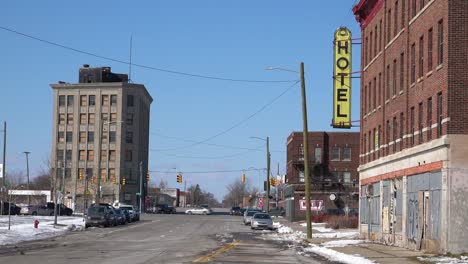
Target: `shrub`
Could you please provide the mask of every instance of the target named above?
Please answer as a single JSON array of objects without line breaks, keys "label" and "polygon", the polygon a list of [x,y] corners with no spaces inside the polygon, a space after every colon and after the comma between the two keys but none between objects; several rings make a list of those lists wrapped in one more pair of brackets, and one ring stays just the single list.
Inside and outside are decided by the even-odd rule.
[{"label": "shrub", "polygon": [[326,224],[327,222],[326,227],[329,228],[335,229],[346,228],[357,228],[358,226],[358,217],[354,216],[331,216],[327,219]]}]

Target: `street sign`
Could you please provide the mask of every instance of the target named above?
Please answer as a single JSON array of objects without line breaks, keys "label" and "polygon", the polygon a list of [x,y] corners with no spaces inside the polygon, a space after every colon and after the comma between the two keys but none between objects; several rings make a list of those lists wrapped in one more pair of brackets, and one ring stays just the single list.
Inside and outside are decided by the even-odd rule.
[{"label": "street sign", "polygon": [[[323,200],[311,200],[311,210],[314,211],[319,211],[323,209]],[[300,206],[300,210],[306,210],[306,201],[304,198],[303,200],[299,200]]]},{"label": "street sign", "polygon": [[140,192],[138,192],[137,191],[136,196],[140,196]]},{"label": "street sign", "polygon": [[258,201],[258,206],[259,208],[263,208],[263,198],[259,198]]}]

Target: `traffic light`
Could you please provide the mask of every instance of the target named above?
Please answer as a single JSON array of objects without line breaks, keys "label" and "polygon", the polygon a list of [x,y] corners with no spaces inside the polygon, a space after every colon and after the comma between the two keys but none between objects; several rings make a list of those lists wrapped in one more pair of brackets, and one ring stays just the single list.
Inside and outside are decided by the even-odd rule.
[{"label": "traffic light", "polygon": [[178,183],[182,183],[182,176],[183,175],[179,174],[177,176],[177,181]]},{"label": "traffic light", "polygon": [[82,180],[84,179],[84,170],[80,169],[79,172],[79,179]]},{"label": "traffic light", "polygon": [[277,182],[276,179],[272,178],[270,178],[270,185],[272,186],[276,186]]},{"label": "traffic light", "polygon": [[151,181],[150,180],[150,174],[151,173],[147,172],[146,179],[147,182]]},{"label": "traffic light", "polygon": [[115,185],[116,183],[116,177],[114,175],[112,178],[112,181]]},{"label": "traffic light", "polygon": [[126,183],[126,178],[123,178],[122,181],[122,182],[123,187]]},{"label": "traffic light", "polygon": [[245,183],[245,174],[242,174],[241,179],[241,183]]}]

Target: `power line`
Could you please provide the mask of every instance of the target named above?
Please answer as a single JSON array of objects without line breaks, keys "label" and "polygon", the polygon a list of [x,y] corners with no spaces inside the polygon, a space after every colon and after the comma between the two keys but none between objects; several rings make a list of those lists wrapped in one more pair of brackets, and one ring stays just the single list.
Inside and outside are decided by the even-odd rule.
[{"label": "power line", "polygon": [[[261,171],[267,169],[265,168],[256,168],[254,169],[246,169],[228,170],[210,171],[177,171],[177,173],[198,174],[205,173],[223,173],[240,172],[257,171]],[[161,173],[168,174],[175,173],[175,171],[163,171],[151,170],[148,172],[155,173]]]},{"label": "power line", "polygon": [[224,78],[220,77],[197,74],[171,70],[133,63],[109,57],[86,51],[47,40],[43,39],[24,33],[8,28],[1,26],[0,25],[0,29],[28,38],[44,43],[57,47],[58,47],[75,52],[118,63],[137,67],[151,70],[174,74],[192,77],[223,81],[237,82],[256,83],[289,83],[298,81],[296,80],[252,80],[242,79]]},{"label": "power line", "polygon": [[[264,147],[263,143],[262,145],[255,149],[250,150],[239,153],[229,155],[212,157],[202,157],[186,156],[182,156],[165,153],[166,154],[161,154],[164,155],[178,158],[197,159],[221,159],[230,158],[242,155],[244,155],[253,151],[258,151],[259,149]],[[150,149],[150,151],[155,151],[151,149]]]},{"label": "power line", "polygon": [[275,102],[286,93],[296,85],[300,81],[297,81],[294,83],[286,89],[280,94],[272,100],[263,106],[258,110],[244,119],[227,129],[219,133],[204,140],[185,146],[175,148],[165,149],[160,149],[157,151],[168,151],[184,149],[198,145],[209,141],[222,135],[227,133],[228,132],[241,125],[252,118],[256,115],[263,111],[266,108]]}]

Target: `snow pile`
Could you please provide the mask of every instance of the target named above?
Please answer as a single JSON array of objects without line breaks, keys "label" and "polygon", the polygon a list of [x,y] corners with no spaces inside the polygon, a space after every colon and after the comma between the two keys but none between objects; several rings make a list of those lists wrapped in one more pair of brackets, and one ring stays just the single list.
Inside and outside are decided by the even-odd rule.
[{"label": "snow pile", "polygon": [[320,244],[320,246],[330,248],[341,247],[345,247],[351,245],[356,245],[364,242],[366,241],[360,240],[337,240],[333,241],[330,241]]},{"label": "snow pile", "polygon": [[283,234],[293,233],[294,231],[289,227],[285,226],[282,226],[278,227],[278,233]]},{"label": "snow pile", "polygon": [[273,222],[273,226],[274,228],[278,228],[282,226],[279,222]]},{"label": "snow pile", "polygon": [[435,257],[418,257],[417,256],[418,260],[425,262],[433,262],[437,264],[449,264],[447,263],[454,264],[468,264],[468,256],[461,256],[460,258],[448,257],[442,256],[439,256]]},{"label": "snow pile", "polygon": [[[84,230],[84,223],[82,217],[58,217],[58,226],[54,227],[53,223],[55,218],[52,216],[41,217],[33,216],[12,216],[10,230],[8,230],[8,216],[4,216],[0,218],[0,245],[14,244],[25,241],[29,241],[43,239],[58,236],[71,231]],[[37,229],[35,229],[33,224],[35,220],[39,220],[39,225]]]},{"label": "snow pile", "polygon": [[313,232],[312,235],[313,238],[354,238],[359,236],[359,233],[356,231],[342,231],[340,232],[321,233],[319,233]]},{"label": "snow pile", "polygon": [[375,263],[372,261],[367,259],[360,256],[352,255],[345,254],[328,248],[318,246],[313,244],[309,244],[309,247],[304,248],[305,253],[306,252],[315,253],[315,254],[323,256],[332,261],[335,261],[343,263],[352,264],[370,264]]}]

